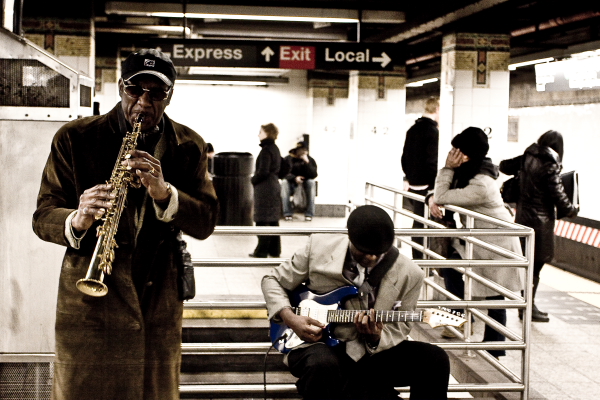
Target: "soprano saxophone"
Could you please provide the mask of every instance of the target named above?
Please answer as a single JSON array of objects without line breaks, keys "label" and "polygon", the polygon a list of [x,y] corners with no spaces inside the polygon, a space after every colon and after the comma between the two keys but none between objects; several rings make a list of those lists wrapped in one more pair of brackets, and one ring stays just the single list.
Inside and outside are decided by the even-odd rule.
[{"label": "soprano saxophone", "polygon": [[120,218],[124,208],[129,186],[140,187],[139,181],[129,167],[122,165],[124,161],[130,158],[130,152],[136,149],[138,136],[139,136],[144,115],[140,114],[134,124],[132,131],[126,133],[115,165],[110,179],[107,183],[113,186],[112,193],[116,197],[111,201],[112,205],[106,211],[102,219],[103,223],[98,229],[98,240],[85,278],[78,280],[75,286],[82,292],[93,297],[100,297],[108,294],[108,288],[103,282],[105,274],[110,275],[112,271],[112,263],[115,257],[114,247],[118,247],[114,238],[116,234]]}]

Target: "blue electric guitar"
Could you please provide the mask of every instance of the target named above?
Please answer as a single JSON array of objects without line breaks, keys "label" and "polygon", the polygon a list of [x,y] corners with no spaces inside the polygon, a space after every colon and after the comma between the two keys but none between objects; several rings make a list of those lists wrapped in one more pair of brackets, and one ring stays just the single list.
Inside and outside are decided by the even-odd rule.
[{"label": "blue electric guitar", "polygon": [[[322,336],[321,341],[330,346],[335,346],[341,342],[334,338],[329,328],[329,323],[353,323],[355,316],[362,310],[344,310],[340,307],[347,298],[358,295],[358,289],[353,286],[344,286],[322,295],[315,294],[302,285],[290,294],[290,299],[294,311],[297,315],[306,316],[317,320],[326,325]],[[407,311],[375,310],[376,321],[386,322],[426,322],[433,328],[444,326],[461,327],[467,320],[453,313],[435,309],[419,311]],[[274,348],[282,353],[286,353],[305,342],[287,325],[271,322],[270,335]]]}]

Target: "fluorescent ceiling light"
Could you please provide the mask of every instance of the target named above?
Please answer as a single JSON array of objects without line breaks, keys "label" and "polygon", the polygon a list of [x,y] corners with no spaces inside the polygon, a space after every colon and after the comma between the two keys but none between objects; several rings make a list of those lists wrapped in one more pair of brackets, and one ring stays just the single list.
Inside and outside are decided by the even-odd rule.
[{"label": "fluorescent ceiling light", "polygon": [[259,76],[278,77],[289,72],[291,70],[285,69],[277,69],[255,68],[235,68],[213,67],[190,67],[188,73],[191,75],[216,75],[239,76]]},{"label": "fluorescent ceiling light", "polygon": [[554,61],[554,57],[548,57],[546,58],[545,58],[534,60],[527,61],[513,64],[509,64],[508,69],[512,71],[519,67],[538,64],[548,62]]},{"label": "fluorescent ceiling light", "polygon": [[154,17],[177,18],[203,19],[207,18],[225,20],[245,20],[268,21],[295,22],[311,22],[334,23],[358,23],[359,19],[347,18],[323,17],[284,16],[268,15],[252,15],[230,14],[216,14],[194,13],[180,13],[158,12],[154,12],[147,14]]},{"label": "fluorescent ceiling light", "polygon": [[266,86],[268,82],[254,81],[245,81],[223,80],[222,81],[216,80],[197,80],[195,79],[191,80],[183,79],[181,80],[177,80],[176,83],[196,84],[209,85],[232,85],[255,86]]},{"label": "fluorescent ceiling light", "polygon": [[341,23],[359,23],[359,10],[339,9],[326,9],[291,7],[232,6],[224,5],[186,4],[184,9],[182,4],[170,3],[156,3],[116,2],[107,2],[105,8],[106,14],[112,14],[134,16],[148,16],[174,18],[196,18],[250,20],[287,21]]},{"label": "fluorescent ceiling light", "polygon": [[409,83],[404,86],[409,87],[420,87],[424,85],[425,84],[436,82],[440,79],[436,78],[429,78],[431,79],[427,79]]}]

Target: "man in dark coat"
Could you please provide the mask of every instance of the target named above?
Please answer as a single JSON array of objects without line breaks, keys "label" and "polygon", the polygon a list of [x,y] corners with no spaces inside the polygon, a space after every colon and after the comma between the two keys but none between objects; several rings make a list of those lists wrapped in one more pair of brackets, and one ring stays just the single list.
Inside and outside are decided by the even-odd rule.
[{"label": "man in dark coat", "polygon": [[285,161],[290,164],[291,168],[289,173],[285,177],[282,182],[281,189],[281,196],[285,221],[292,221],[293,209],[290,199],[294,194],[296,189],[300,184],[303,187],[306,199],[305,218],[306,221],[311,221],[314,215],[315,209],[316,186],[317,168],[316,162],[308,153],[308,149],[304,142],[299,142],[296,148],[290,150],[289,155],[285,157]]},{"label": "man in dark coat", "polygon": [[[56,320],[56,355],[54,366],[53,400],[77,400],[88,398],[99,400],[158,400],[179,399],[179,376],[181,353],[181,331],[183,304],[178,286],[179,268],[177,263],[179,247],[176,237],[181,231],[198,239],[207,238],[213,231],[218,210],[216,195],[207,174],[206,143],[196,132],[171,120],[163,113],[172,95],[176,72],[170,59],[155,49],[144,49],[129,56],[123,64],[121,78],[118,83],[121,102],[107,114],[79,119],[66,124],[56,133],[42,178],[37,207],[33,217],[33,229],[40,238],[67,247],[60,275]],[[76,282],[85,277],[97,242],[96,232],[116,196],[109,181],[125,136],[142,113],[144,117],[136,148],[124,163],[141,183],[139,188],[130,187],[115,238],[116,243],[112,272],[102,279],[109,291],[102,297],[91,297],[76,289]]]},{"label": "man in dark coat", "polygon": [[[401,160],[402,166],[405,176],[405,190],[417,194],[425,196],[429,191],[433,189],[437,172],[439,139],[438,121],[439,115],[439,99],[432,97],[427,100],[425,106],[425,112],[407,132]],[[406,207],[419,216],[424,216],[424,203],[416,200],[406,198]],[[413,248],[413,258],[423,258],[423,253]],[[413,237],[412,240],[422,245],[423,237]],[[423,225],[415,220],[412,228],[423,228]]]},{"label": "man in dark coat", "polygon": [[[279,132],[278,128],[272,123],[262,125],[258,136],[260,140],[261,150],[257,158],[254,174],[251,179],[254,190],[254,220],[257,226],[279,226],[279,219],[281,210],[281,206],[279,194],[281,190],[278,176],[282,160],[279,149],[275,143]],[[258,243],[254,251],[248,255],[252,257],[263,258],[270,256],[275,257],[279,257],[281,252],[281,245],[280,236],[258,235]]]},{"label": "man in dark coat", "polygon": [[515,222],[533,228],[535,233],[535,243],[533,281],[533,303],[532,322],[549,322],[548,314],[538,309],[535,303],[535,296],[539,283],[541,271],[545,263],[551,262],[554,256],[554,231],[556,218],[573,217],[577,216],[578,210],[570,201],[565,191],[560,175],[562,168],[561,162],[564,149],[562,136],[559,132],[551,130],[545,133],[534,143],[527,148],[523,155],[500,162],[500,171],[508,175],[519,175],[520,185],[520,194],[516,209]]}]

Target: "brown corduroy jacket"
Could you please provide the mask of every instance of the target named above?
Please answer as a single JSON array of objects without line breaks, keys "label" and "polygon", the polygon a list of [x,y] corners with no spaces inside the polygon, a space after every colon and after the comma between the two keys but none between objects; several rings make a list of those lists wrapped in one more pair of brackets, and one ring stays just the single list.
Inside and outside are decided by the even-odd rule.
[{"label": "brown corduroy jacket", "polygon": [[65,124],[53,138],[50,155],[43,173],[37,208],[33,217],[33,229],[40,238],[67,247],[60,275],[56,319],[56,353],[53,390],[53,400],[93,399],[98,400],[166,400],[180,398],[178,389],[181,352],[182,303],[178,294],[175,234],[179,230],[198,239],[204,239],[213,232],[218,210],[218,205],[212,183],[207,177],[206,143],[198,134],[164,116],[164,131],[154,155],[160,160],[165,180],[178,189],[178,210],[171,222],[159,222],[151,199],[144,189],[129,189],[127,205],[121,217],[116,239],[117,245],[112,274],[105,277],[104,282],[109,290],[105,297],[90,297],[76,290],[76,282],[85,276],[97,241],[95,224],[88,230],[77,249],[70,246],[65,234],[65,220],[76,209],[82,192],[109,179],[122,143],[123,133],[119,130],[118,118],[121,108],[120,103],[106,115],[84,118]]}]

